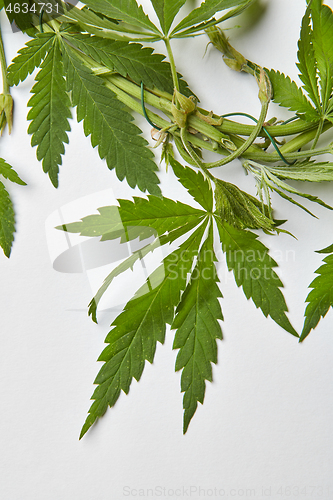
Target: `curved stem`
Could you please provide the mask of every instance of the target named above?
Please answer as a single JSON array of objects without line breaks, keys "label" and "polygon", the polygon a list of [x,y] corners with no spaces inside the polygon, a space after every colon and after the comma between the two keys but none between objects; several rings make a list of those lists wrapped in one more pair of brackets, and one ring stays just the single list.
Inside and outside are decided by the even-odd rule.
[{"label": "curved stem", "polygon": [[320,120],[318,127],[317,132],[312,145],[310,149],[315,149],[317,143],[323,131],[324,122],[323,118],[322,120]]},{"label": "curved stem", "polygon": [[243,144],[236,151],[229,155],[224,159],[214,163],[208,164],[206,165],[210,168],[215,167],[222,166],[228,163],[242,155],[252,144],[259,134],[265,120],[268,111],[269,103],[267,102],[262,104],[261,111],[257,124],[254,128],[253,132]]}]

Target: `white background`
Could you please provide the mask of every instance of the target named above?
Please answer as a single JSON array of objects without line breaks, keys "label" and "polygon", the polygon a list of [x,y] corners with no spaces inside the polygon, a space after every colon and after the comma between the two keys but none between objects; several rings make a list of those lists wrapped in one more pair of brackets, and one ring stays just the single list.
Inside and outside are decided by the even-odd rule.
[{"label": "white background", "polygon": [[[28,184],[27,187],[6,184],[16,207],[17,233],[10,261],[0,253],[1,266],[0,307],[1,308],[0,391],[1,391],[0,434],[0,495],[3,500],[109,500],[135,497],[158,498],[301,498],[303,500],[333,498],[332,355],[333,355],[332,312],[301,345],[247,301],[223,266],[220,267],[224,341],[219,341],[219,361],[214,370],[214,383],[207,383],[205,403],[200,404],[185,437],[182,434],[182,396],[179,388],[180,374],[173,371],[176,352],[172,351],[173,334],[168,330],[165,345],[158,345],[154,365],[147,364],[140,382],[133,382],[129,396],[122,394],[117,404],[88,433],[82,441],[77,438],[90,404],[93,382],[100,365],[96,363],[115,313],[101,312],[99,326],[90,322],[85,309],[91,297],[91,279],[84,273],[60,273],[53,269],[53,260],[62,244],[59,232],[51,230],[49,216],[70,203],[79,218],[89,212],[91,203],[105,205],[105,189],[112,189],[115,197],[132,197],[133,191],[118,181],[83,135],[82,126],[73,122],[69,142],[61,169],[59,190],[54,189],[35,157],[27,134],[26,107],[33,78],[29,78],[12,93],[15,100],[14,130],[1,138],[1,154]],[[306,289],[323,257],[313,252],[333,243],[332,214],[319,206],[311,206],[320,220],[312,218],[304,212],[273,195],[277,218],[289,218],[286,228],[298,237],[298,241],[287,235],[265,236],[261,239],[280,263],[279,274],[286,287],[284,291],[290,312],[288,317],[299,332],[303,322]],[[205,37],[173,43],[177,66],[201,101],[201,107],[223,114],[237,110],[259,115],[256,83],[248,76],[232,72],[222,62],[221,55],[210,48],[204,57],[207,40]],[[297,80],[297,69],[295,65],[299,29],[306,2],[302,0],[269,0],[263,17],[251,31],[236,29],[229,32],[234,46],[248,58],[263,66],[279,69]],[[254,181],[246,177],[238,161],[219,173],[255,195]],[[160,173],[163,195],[191,201],[185,190],[177,187],[172,171],[166,173],[163,165]],[[4,19],[4,43],[9,61],[27,39],[20,33],[13,34]],[[332,185],[296,186],[310,191],[332,204]],[[129,293],[122,278],[116,282],[114,296]],[[274,105],[269,116],[290,116]],[[149,138],[150,128],[144,121],[138,122]],[[89,197],[89,211],[81,197]]]}]

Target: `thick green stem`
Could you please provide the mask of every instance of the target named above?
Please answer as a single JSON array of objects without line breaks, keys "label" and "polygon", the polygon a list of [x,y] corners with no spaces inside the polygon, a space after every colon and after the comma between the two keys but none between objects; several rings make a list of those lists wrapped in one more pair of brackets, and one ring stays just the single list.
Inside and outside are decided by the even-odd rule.
[{"label": "thick green stem", "polygon": [[[303,133],[299,135],[287,143],[283,145],[279,150],[284,154],[296,151],[310,142],[316,137],[317,132],[317,128]],[[333,126],[331,122],[326,122],[322,129],[322,134]],[[314,153],[311,151],[311,155]]]},{"label": "thick green stem", "polygon": [[[263,135],[261,120],[256,126],[241,124],[225,119],[221,126],[213,126],[194,114],[190,114],[188,118],[188,126],[201,134],[209,140],[204,140],[199,136],[186,132],[187,141],[194,146],[226,156],[223,160],[209,165],[209,169],[224,164],[239,156],[259,161],[275,162],[280,160],[278,154],[264,152],[257,146],[252,143],[257,136]],[[302,120],[298,120],[288,124],[265,126],[271,135],[275,137],[282,135],[294,134],[301,131],[299,135],[282,146],[280,150],[288,161],[304,159],[309,156],[309,151],[298,152],[299,149],[315,139],[319,124],[308,123]],[[91,69],[104,78],[107,86],[116,94],[118,99],[136,112],[143,116],[141,104],[141,87],[118,74],[101,74],[100,70],[107,69],[96,65],[95,61],[88,56],[78,53],[84,63]],[[152,122],[161,128],[169,127],[173,119],[171,110],[172,104],[172,95],[165,92],[162,93],[145,89],[145,103],[163,112],[170,121],[167,120],[147,109],[147,113]],[[247,141],[236,135],[228,136],[238,149],[232,154],[223,147],[223,141],[227,136],[223,131],[233,134],[237,133],[244,136],[250,135]],[[328,148],[311,150],[311,157],[330,152]],[[323,127],[322,132],[324,132],[333,126],[332,122],[326,122]],[[209,116],[208,112],[200,109],[200,113]],[[213,118],[219,118],[216,114]],[[176,130],[173,135],[178,134]],[[264,117],[265,111],[261,116]],[[239,151],[243,151],[240,155]]]}]

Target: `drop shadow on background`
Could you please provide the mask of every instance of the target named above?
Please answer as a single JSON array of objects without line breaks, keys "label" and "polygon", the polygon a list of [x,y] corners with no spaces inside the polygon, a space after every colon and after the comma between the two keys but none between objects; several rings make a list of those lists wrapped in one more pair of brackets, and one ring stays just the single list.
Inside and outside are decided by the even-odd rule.
[{"label": "drop shadow on background", "polygon": [[[228,29],[232,29],[232,33],[233,39],[244,36],[249,33],[257,29],[258,25],[262,23],[267,13],[269,8],[269,4],[268,0],[255,0],[252,4],[243,11],[240,15],[235,18],[231,18],[226,24],[228,27]],[[222,24],[222,30],[224,27]]]}]

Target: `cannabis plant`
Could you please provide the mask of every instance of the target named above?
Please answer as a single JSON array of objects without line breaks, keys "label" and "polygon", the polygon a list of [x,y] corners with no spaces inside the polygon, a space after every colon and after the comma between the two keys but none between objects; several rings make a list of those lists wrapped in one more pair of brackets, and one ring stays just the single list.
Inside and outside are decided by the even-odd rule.
[{"label": "cannabis plant", "polygon": [[[327,255],[310,286],[303,330],[299,336],[286,315],[287,307],[282,291],[283,285],[276,273],[277,265],[260,239],[262,233],[273,235],[284,231],[284,222],[275,218],[271,198],[272,191],[312,215],[301,202],[303,198],[332,210],[330,206],[312,194],[299,191],[290,181],[320,182],[333,180],[333,163],[320,156],[332,154],[332,144],[318,146],[319,137],[333,126],[333,12],[319,0],[308,1],[302,22],[297,54],[300,86],[278,70],[264,68],[246,58],[233,47],[223,31],[223,22],[238,15],[252,4],[254,0],[208,0],[181,17],[186,0],[150,0],[160,24],[155,25],[135,0],[86,0],[82,8],[56,0],[43,4],[33,0],[15,3],[5,0],[4,7],[11,23],[28,34],[30,39],[6,69],[2,45],[1,58],[5,87],[1,99],[1,129],[11,125],[12,102],[9,89],[35,71],[35,82],[28,105],[29,133],[39,161],[54,186],[58,186],[59,170],[70,130],[69,120],[73,112],[110,170],[115,169],[117,177],[142,192],[142,196],[119,200],[117,205],[100,207],[96,213],[76,221],[68,221],[56,229],[96,238],[126,242],[140,239],[141,247],[112,270],[89,305],[89,314],[96,323],[98,303],[115,278],[163,246],[166,255],[112,323],[105,348],[99,358],[103,364],[96,378],[92,404],[80,437],[117,401],[121,391],[128,393],[133,379],[140,380],[146,360],[153,363],[157,342],[164,343],[167,324],[175,333],[173,347],[178,351],[175,369],[181,372],[185,433],[197,407],[204,400],[206,380],[212,381],[212,363],[217,363],[217,340],[222,338],[221,294],[216,266],[216,249],[221,248],[237,285],[263,314],[302,342],[333,304],[333,245],[321,251]],[[176,67],[172,49],[174,40],[200,36],[207,37],[207,43],[221,52],[228,70],[247,72],[257,83],[261,111],[257,118],[242,112],[220,115],[200,108],[200,95],[196,96]],[[156,143],[155,151],[196,203],[186,204],[164,196],[153,151],[133,120],[134,114],[142,115],[150,123]],[[0,244],[8,257],[13,242],[14,214],[8,193],[0,183]],[[257,196],[253,196],[223,178],[223,166],[238,159],[257,186]],[[268,116],[271,100],[291,111],[290,118],[282,122]],[[25,184],[5,161],[0,161],[0,174],[13,182]],[[154,43],[164,41],[165,54],[154,52]],[[249,124],[239,123],[233,118],[238,115],[249,118]],[[206,151],[215,154],[215,161],[208,161]],[[330,131],[325,137],[327,144],[332,136]]]}]

